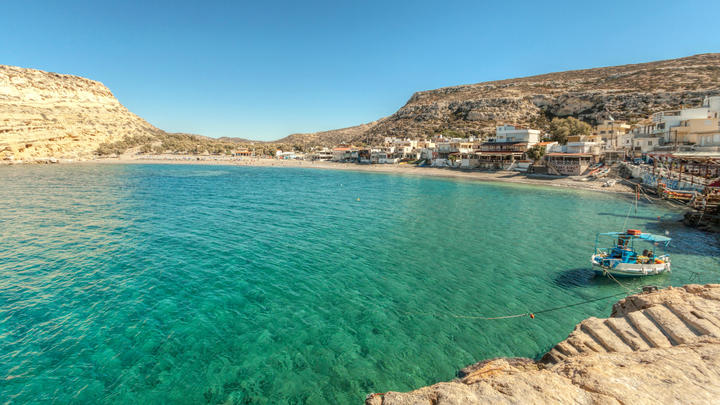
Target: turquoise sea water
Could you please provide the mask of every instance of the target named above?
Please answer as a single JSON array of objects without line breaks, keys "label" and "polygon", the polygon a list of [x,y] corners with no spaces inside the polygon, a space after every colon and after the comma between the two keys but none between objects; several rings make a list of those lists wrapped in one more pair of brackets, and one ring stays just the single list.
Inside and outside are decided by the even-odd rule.
[{"label": "turquoise sea water", "polygon": [[[0,167],[0,399],[12,403],[291,403],[360,403],[367,393],[409,389],[452,378],[458,368],[494,356],[538,356],[569,334],[576,322],[588,316],[608,316],[614,298],[536,316],[490,321],[452,315],[494,316],[536,311],[623,292],[616,283],[590,274],[588,263],[596,232],[621,229],[630,205],[627,200],[613,195],[525,186],[307,169],[156,165],[66,165],[62,166]],[[668,232],[673,238],[673,274],[637,281],[626,281],[630,287],[720,281],[720,249],[717,237],[681,226],[677,212],[641,203],[628,220],[628,226],[654,232]]]}]

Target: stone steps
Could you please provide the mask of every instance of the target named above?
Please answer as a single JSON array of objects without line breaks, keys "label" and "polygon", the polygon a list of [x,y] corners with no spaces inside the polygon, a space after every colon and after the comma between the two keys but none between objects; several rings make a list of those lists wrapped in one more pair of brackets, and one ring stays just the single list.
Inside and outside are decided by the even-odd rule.
[{"label": "stone steps", "polygon": [[635,351],[640,350],[645,350],[651,347],[649,343],[642,336],[631,324],[625,316],[620,318],[608,318],[605,322],[608,326],[619,337],[632,349]]},{"label": "stone steps", "polygon": [[674,346],[693,343],[706,336],[720,338],[720,302],[720,298],[713,287],[700,297],[680,291],[676,294],[687,294],[686,299],[653,302],[655,293],[643,294],[631,297],[638,302],[630,302],[627,308],[632,308],[607,319],[589,318],[578,324],[568,338],[551,349],[540,361],[545,364],[556,364],[573,356],[606,352],[627,353],[655,348],[668,348]]}]

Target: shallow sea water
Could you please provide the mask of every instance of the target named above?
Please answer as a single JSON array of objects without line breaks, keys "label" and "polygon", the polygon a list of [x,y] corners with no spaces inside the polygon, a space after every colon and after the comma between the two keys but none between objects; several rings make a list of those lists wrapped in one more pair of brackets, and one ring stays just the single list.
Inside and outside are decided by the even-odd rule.
[{"label": "shallow sea water", "polygon": [[[528,186],[311,169],[157,165],[83,165],[0,167],[0,397],[4,402],[111,403],[361,403],[367,393],[411,389],[453,377],[458,369],[479,360],[497,356],[539,357],[586,316],[607,316],[615,297],[536,316],[487,321],[462,316],[497,316],[541,310],[621,293],[623,289],[612,281],[591,275],[589,261],[596,232],[621,230],[630,206],[628,199],[614,195]],[[647,203],[630,210],[627,227],[672,235],[673,273],[648,279],[622,281],[630,286],[717,282],[720,278],[720,249],[717,237],[681,226],[679,213]]]}]

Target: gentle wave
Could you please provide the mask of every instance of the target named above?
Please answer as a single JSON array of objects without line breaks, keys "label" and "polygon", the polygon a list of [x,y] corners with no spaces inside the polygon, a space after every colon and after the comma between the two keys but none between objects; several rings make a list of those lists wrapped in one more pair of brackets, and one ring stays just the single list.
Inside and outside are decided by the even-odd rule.
[{"label": "gentle wave", "polygon": [[[346,172],[261,168],[141,165],[68,165],[59,167],[0,167],[0,372],[0,396],[9,402],[110,403],[359,403],[368,392],[409,389],[452,377],[457,369],[478,360],[495,356],[538,356],[569,333],[576,322],[589,315],[608,315],[612,301],[600,301],[537,317],[490,321],[452,317],[458,314],[492,316],[527,312],[622,292],[618,285],[590,275],[587,263],[596,232],[619,229],[630,205],[626,199],[595,193]],[[674,236],[674,273],[651,280],[662,285],[717,281],[720,252],[714,237],[680,226],[677,213],[642,203],[627,221],[632,226]],[[633,287],[649,281],[628,281]]]}]

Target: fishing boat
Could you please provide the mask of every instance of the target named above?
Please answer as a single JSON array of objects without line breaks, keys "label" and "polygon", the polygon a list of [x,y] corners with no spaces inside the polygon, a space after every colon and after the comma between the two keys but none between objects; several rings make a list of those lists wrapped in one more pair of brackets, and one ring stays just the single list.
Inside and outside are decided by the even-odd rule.
[{"label": "fishing boat", "polygon": [[[671,260],[666,250],[671,240],[668,236],[643,233],[639,230],[631,229],[624,232],[597,233],[595,245],[595,252],[591,257],[591,262],[596,272],[605,275],[609,274],[618,277],[647,276],[671,272]],[[611,246],[607,248],[600,247],[601,240],[611,238]],[[643,249],[640,253],[637,249],[642,248],[642,243],[647,244],[648,249]],[[659,248],[663,251],[659,254],[655,253]]]}]

